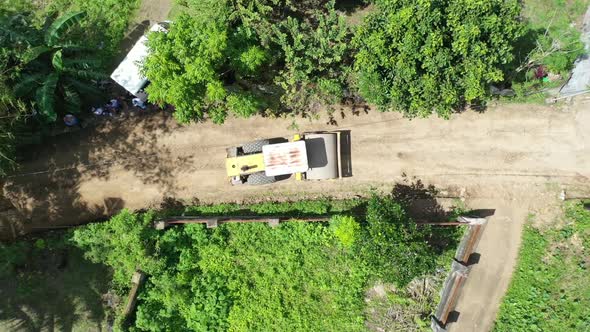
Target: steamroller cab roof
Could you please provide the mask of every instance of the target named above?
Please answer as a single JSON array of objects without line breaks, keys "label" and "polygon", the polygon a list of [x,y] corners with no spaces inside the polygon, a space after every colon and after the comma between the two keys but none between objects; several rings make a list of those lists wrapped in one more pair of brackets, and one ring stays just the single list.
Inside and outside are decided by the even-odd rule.
[{"label": "steamroller cab roof", "polygon": [[265,171],[266,176],[276,176],[292,174],[299,172],[304,172],[308,170],[308,160],[306,147],[306,143],[303,141],[295,141],[286,143],[272,144],[263,146],[263,152]]}]

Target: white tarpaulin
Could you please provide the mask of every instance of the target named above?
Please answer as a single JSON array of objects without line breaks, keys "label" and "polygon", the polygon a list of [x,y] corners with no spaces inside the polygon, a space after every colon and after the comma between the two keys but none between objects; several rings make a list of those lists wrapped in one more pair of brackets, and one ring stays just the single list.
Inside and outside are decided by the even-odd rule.
[{"label": "white tarpaulin", "polygon": [[[111,76],[112,79],[132,94],[135,95],[146,85],[148,80],[141,75],[139,65],[144,60],[148,53],[147,42],[147,38],[145,35],[140,38],[129,52],[125,58],[115,70]],[[160,24],[155,24],[150,28],[150,32],[154,31],[167,32],[166,28]]]}]

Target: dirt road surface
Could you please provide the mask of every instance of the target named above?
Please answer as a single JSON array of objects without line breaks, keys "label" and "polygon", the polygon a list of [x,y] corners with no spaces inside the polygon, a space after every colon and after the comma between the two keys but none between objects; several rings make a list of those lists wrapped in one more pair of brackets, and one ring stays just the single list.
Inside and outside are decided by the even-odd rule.
[{"label": "dirt road surface", "polygon": [[114,70],[125,57],[141,36],[143,36],[149,29],[153,25],[167,20],[172,7],[173,0],[142,0],[138,9],[135,11],[133,19],[129,22],[127,32],[120,44],[119,53],[114,58],[110,69]]},{"label": "dirt road surface", "polygon": [[222,126],[206,123],[181,126],[164,113],[111,122],[92,130],[54,139],[21,167],[20,174],[9,178],[5,186],[5,194],[29,220],[28,226],[70,224],[110,214],[123,207],[139,209],[158,205],[167,196],[188,200],[196,198],[204,202],[247,201],[271,199],[293,199],[302,196],[320,196],[347,197],[373,188],[386,188],[406,174],[455,193],[465,192],[464,197],[515,199],[520,197],[533,199],[550,183],[572,188],[587,184],[590,176],[590,104],[581,104],[568,112],[532,105],[505,106],[501,109],[490,109],[484,115],[472,112],[456,116],[450,122],[436,118],[407,120],[397,114],[372,111],[355,116],[348,112],[337,119],[338,126],[326,125],[326,121],[298,120],[299,131],[326,130],[350,130],[352,150],[352,177],[338,181],[298,182],[291,179],[267,187],[230,186],[225,175],[224,162],[226,147],[260,138],[288,136],[296,131],[287,129],[292,121],[260,118],[230,120]]},{"label": "dirt road surface", "polygon": [[407,120],[394,113],[365,112],[355,115],[349,110],[336,113],[337,125],[326,125],[327,120],[297,120],[300,132],[316,130],[351,130],[352,177],[341,180],[318,182],[297,182],[291,179],[270,186],[252,187],[230,185],[225,177],[224,160],[226,147],[264,137],[289,136],[291,120],[275,120],[262,118],[234,119],[222,126],[206,123],[181,126],[164,113],[110,122],[94,129],[54,139],[22,165],[20,174],[9,178],[3,192],[24,216],[21,232],[87,221],[113,214],[122,208],[139,209],[158,206],[165,196],[187,201],[199,199],[203,203],[295,199],[303,197],[353,197],[358,194],[365,195],[372,189],[387,191],[406,174],[443,189],[443,195],[463,197],[471,208],[496,209],[480,244],[481,262],[474,267],[457,310],[461,313],[454,331],[485,331],[492,325],[499,302],[509,282],[520,241],[520,230],[527,214],[531,212],[554,211],[559,191],[564,187],[569,192],[585,190],[590,182],[590,100],[583,99],[568,108],[527,105],[509,105],[489,109],[484,113],[467,112],[447,121],[435,118]]},{"label": "dirt road surface", "polygon": [[170,11],[172,7],[173,0],[142,0],[140,6],[138,10],[135,14],[134,20],[138,24],[147,20],[152,24],[155,24],[166,20]]},{"label": "dirt road surface", "polygon": [[[469,206],[484,207],[493,207],[495,211],[494,215],[488,218],[488,223],[476,251],[480,254],[478,262],[472,266],[467,280],[463,288],[455,310],[458,314],[457,321],[449,325],[448,331],[453,332],[481,332],[490,331],[493,325],[499,305],[509,285],[512,273],[518,257],[518,251],[521,241],[521,231],[527,216],[527,209],[531,209],[525,201],[523,206],[519,206],[522,202],[511,202],[494,199],[474,199],[469,201]],[[549,202],[556,202],[556,197],[547,197]]]}]

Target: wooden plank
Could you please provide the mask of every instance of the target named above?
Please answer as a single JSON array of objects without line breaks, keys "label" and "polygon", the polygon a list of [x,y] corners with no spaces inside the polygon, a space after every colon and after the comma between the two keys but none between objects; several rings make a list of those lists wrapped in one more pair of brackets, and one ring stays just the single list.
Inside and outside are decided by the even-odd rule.
[{"label": "wooden plank", "polygon": [[132,288],[128,296],[126,304],[124,308],[123,314],[126,318],[135,308],[136,302],[139,289],[143,283],[145,279],[145,275],[142,271],[138,270],[133,274],[131,282],[132,282]]}]

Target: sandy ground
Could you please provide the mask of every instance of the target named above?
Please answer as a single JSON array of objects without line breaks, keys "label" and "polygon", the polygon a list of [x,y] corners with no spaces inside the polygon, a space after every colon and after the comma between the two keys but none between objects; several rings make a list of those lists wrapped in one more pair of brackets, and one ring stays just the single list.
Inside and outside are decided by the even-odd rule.
[{"label": "sandy ground", "polygon": [[135,15],[135,22],[140,23],[146,20],[150,21],[151,25],[166,20],[170,11],[172,7],[173,0],[151,0],[147,1],[145,0],[141,2],[140,7]]},{"label": "sandy ground", "polygon": [[289,136],[296,131],[289,129],[292,121],[257,118],[229,120],[223,127],[205,123],[179,126],[169,115],[162,113],[112,121],[91,130],[55,138],[23,164],[19,174],[9,178],[3,192],[25,217],[20,230],[24,232],[87,221],[113,214],[122,208],[139,209],[159,206],[165,196],[189,202],[200,201],[204,203],[280,200],[325,196],[340,198],[367,194],[373,189],[387,192],[406,175],[436,186],[443,196],[461,196],[471,209],[496,209],[479,245],[480,262],[474,266],[457,309],[460,313],[459,320],[450,327],[455,331],[487,331],[492,325],[499,302],[508,285],[520,242],[520,231],[528,213],[536,213],[550,220],[558,209],[558,193],[564,188],[570,193],[586,193],[590,183],[590,99],[581,99],[569,106],[547,107],[531,105],[508,105],[489,109],[484,113],[469,112],[455,116],[449,121],[434,118],[407,120],[397,114],[344,110],[336,113],[336,124],[327,124],[328,119],[298,120],[299,131],[326,130],[350,130],[351,141],[352,177],[341,180],[318,182],[299,182],[289,179],[271,186],[251,187],[230,185],[225,177],[224,160],[226,147],[259,138]]},{"label": "sandy ground", "polygon": [[295,131],[287,129],[292,121],[259,118],[229,120],[223,127],[208,123],[180,126],[170,117],[164,114],[111,122],[92,131],[80,132],[53,140],[21,167],[20,175],[9,178],[4,192],[29,220],[28,226],[71,224],[110,214],[123,207],[139,209],[158,205],[165,196],[185,200],[198,199],[203,202],[246,201],[321,196],[345,197],[374,188],[388,189],[405,174],[418,178],[456,195],[462,192],[464,197],[511,199],[524,198],[534,199],[551,184],[575,190],[588,183],[590,159],[588,140],[590,136],[590,104],[587,100],[566,112],[556,108],[527,105],[508,105],[482,114],[471,112],[455,116],[450,122],[436,118],[407,120],[394,113],[381,113],[374,111],[354,115],[347,111],[338,115],[337,126],[327,125],[325,121],[298,120],[299,131],[324,130],[350,130],[352,145],[352,177],[337,181],[299,182],[289,179],[268,187],[230,186],[225,175],[224,162],[226,147],[259,138],[289,136]]}]

